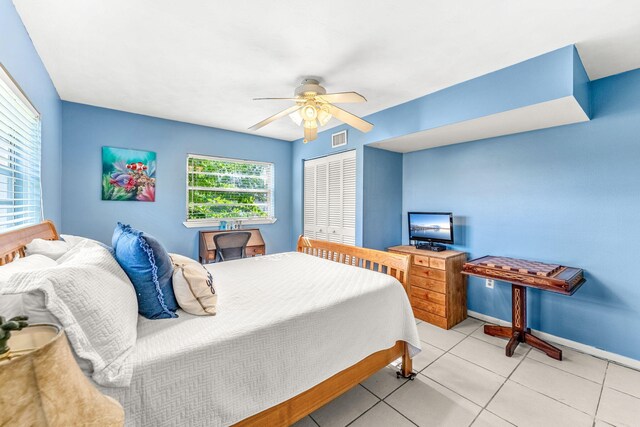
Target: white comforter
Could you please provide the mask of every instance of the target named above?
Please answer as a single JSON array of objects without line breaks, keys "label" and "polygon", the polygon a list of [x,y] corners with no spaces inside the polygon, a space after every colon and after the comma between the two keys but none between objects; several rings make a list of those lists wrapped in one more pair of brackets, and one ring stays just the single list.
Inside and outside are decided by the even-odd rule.
[{"label": "white comforter", "polygon": [[209,265],[219,297],[218,314],[212,317],[200,317],[181,312],[178,319],[150,320],[140,319],[138,337],[133,357],[133,380],[128,388],[102,388],[103,392],[117,399],[125,406],[127,425],[156,426],[224,426],[232,424],[297,395],[379,350],[391,347],[399,340],[407,341],[415,355],[421,347],[409,301],[400,283],[390,276],[294,252],[240,260]]}]

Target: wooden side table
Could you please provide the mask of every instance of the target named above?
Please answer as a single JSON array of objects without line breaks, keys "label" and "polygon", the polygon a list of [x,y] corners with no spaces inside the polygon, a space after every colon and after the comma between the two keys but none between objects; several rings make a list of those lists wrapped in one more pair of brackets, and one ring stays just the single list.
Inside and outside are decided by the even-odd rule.
[{"label": "wooden side table", "polygon": [[56,325],[32,325],[20,331],[13,331],[8,344],[13,355],[9,358],[0,361],[0,382],[2,389],[0,396],[0,425],[63,427],[74,425],[119,426],[124,425],[124,412],[119,403],[107,396],[102,395],[85,376],[78,366],[71,352],[65,333]]},{"label": "wooden side table", "polygon": [[573,295],[585,282],[582,269],[519,259],[503,257],[487,256],[468,261],[463,268],[463,274],[489,279],[493,279],[512,283],[512,326],[508,327],[492,325],[484,325],[485,334],[509,339],[505,351],[506,356],[511,357],[519,343],[526,343],[542,351],[552,358],[558,360],[562,360],[562,350],[533,335],[530,328],[526,327],[526,288],[530,287],[567,295]]}]

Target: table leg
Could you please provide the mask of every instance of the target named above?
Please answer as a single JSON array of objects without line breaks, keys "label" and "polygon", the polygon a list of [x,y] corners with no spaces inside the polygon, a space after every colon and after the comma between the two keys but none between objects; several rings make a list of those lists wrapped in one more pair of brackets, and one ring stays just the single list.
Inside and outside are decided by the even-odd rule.
[{"label": "table leg", "polygon": [[503,326],[491,325],[484,325],[484,333],[488,335],[506,338],[511,338],[513,334],[512,328]]},{"label": "table leg", "polygon": [[542,351],[552,358],[558,360],[562,361],[562,350],[552,345],[529,333],[525,334],[525,342],[533,347],[538,349]]},{"label": "table leg", "polygon": [[557,360],[562,360],[562,351],[541,339],[531,334],[531,329],[526,326],[526,287],[519,285],[512,284],[512,328],[493,325],[485,325],[484,330],[485,334],[509,339],[505,349],[506,356],[512,357],[519,343],[526,343],[544,352],[549,356]]},{"label": "table leg", "polygon": [[516,348],[521,341],[521,336],[520,332],[513,332],[511,337],[508,342],[505,349],[505,353],[507,357],[512,357],[514,353]]}]

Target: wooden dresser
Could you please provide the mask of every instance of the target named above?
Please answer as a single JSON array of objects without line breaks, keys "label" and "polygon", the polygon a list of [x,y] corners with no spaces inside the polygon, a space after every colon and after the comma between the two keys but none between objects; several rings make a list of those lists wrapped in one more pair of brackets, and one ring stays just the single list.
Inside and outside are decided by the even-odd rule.
[{"label": "wooden dresser", "polygon": [[246,251],[246,257],[252,257],[258,255],[266,255],[266,246],[259,229],[240,229],[238,230],[222,230],[200,231],[199,257],[202,264],[214,262],[216,258],[216,247],[213,238],[215,234],[239,232],[251,232],[251,236],[247,244]]},{"label": "wooden dresser", "polygon": [[441,252],[417,249],[413,246],[396,246],[388,249],[389,252],[401,253],[411,255],[410,288],[409,296],[415,317],[419,319],[448,330],[467,317],[466,298],[466,277],[461,272],[463,266],[466,261],[466,253],[449,250]]}]

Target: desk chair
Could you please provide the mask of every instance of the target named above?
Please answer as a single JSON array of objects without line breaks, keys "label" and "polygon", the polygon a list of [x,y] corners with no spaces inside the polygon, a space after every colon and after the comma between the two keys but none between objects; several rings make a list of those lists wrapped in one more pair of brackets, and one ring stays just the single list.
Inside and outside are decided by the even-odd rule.
[{"label": "desk chair", "polygon": [[214,235],[214,242],[216,249],[216,262],[238,259],[246,257],[246,246],[251,236],[251,232],[231,232]]}]

